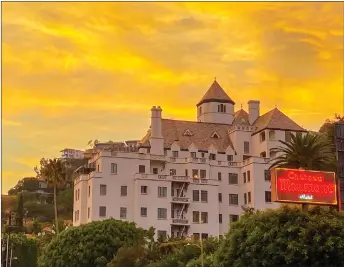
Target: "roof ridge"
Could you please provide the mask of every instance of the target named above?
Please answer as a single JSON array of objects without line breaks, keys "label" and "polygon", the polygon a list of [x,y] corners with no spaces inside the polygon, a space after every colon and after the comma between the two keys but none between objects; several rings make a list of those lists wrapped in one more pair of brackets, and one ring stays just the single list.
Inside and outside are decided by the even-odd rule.
[{"label": "roof ridge", "polygon": [[183,122],[191,123],[204,124],[209,124],[220,125],[224,125],[231,126],[231,124],[219,123],[205,122],[193,121],[183,120],[173,119],[169,119],[163,118],[162,120],[176,121]]}]

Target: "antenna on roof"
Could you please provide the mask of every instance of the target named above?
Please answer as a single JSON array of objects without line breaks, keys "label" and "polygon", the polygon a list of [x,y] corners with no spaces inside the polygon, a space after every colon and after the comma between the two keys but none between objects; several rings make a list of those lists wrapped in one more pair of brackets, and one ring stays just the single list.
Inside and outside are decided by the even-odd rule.
[{"label": "antenna on roof", "polygon": [[277,104],[276,103],[275,108],[277,108]]},{"label": "antenna on roof", "polygon": [[214,77],[215,82],[216,81],[216,77]]},{"label": "antenna on roof", "polygon": [[241,104],[241,110],[243,107],[242,102]]}]

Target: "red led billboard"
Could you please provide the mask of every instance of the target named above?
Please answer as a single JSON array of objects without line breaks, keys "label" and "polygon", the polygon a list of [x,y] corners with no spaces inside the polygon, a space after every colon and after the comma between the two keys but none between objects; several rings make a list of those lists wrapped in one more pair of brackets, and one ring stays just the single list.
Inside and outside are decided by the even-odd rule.
[{"label": "red led billboard", "polygon": [[276,202],[284,202],[297,203],[312,204],[337,205],[337,189],[335,176],[335,172],[327,172],[292,169],[277,168],[271,170],[271,192],[272,200]]}]

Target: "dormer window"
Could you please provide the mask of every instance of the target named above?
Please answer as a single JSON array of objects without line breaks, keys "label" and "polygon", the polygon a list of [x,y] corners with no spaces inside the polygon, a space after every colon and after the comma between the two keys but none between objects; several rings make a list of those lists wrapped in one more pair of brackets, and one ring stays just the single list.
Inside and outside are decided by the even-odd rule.
[{"label": "dormer window", "polygon": [[218,112],[221,113],[226,113],[226,106],[224,104],[220,104],[219,106],[218,104]]},{"label": "dormer window", "polygon": [[214,138],[219,139],[220,138],[219,134],[215,131],[212,135],[211,138]]},{"label": "dormer window", "polygon": [[187,129],[184,133],[183,135],[186,136],[192,136],[192,135],[191,131]]}]

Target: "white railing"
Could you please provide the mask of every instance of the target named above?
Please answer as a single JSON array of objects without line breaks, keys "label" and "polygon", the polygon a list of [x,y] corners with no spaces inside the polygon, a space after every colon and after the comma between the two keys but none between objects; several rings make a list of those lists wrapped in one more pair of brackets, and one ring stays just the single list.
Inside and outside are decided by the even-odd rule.
[{"label": "white railing", "polygon": [[172,202],[176,202],[189,203],[189,198],[187,197],[172,197]]},{"label": "white railing", "polygon": [[188,224],[188,219],[172,219],[172,223],[175,224]]}]

